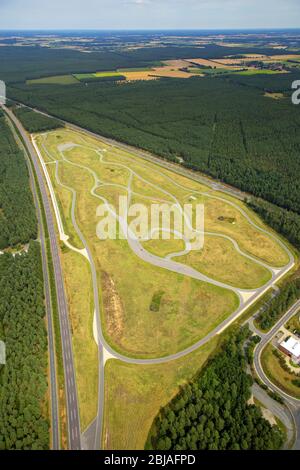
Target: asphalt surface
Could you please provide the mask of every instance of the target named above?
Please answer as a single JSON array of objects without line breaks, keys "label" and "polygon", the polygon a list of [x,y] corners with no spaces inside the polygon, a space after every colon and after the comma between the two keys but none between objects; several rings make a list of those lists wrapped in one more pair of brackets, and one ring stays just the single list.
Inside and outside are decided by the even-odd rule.
[{"label": "asphalt surface", "polygon": [[258,376],[262,382],[266,385],[273,391],[280,395],[284,400],[290,411],[292,413],[296,429],[297,429],[295,443],[293,448],[300,451],[300,400],[291,396],[284,392],[271,381],[266,375],[262,367],[261,362],[261,355],[263,350],[276,334],[284,324],[288,322],[300,309],[300,300],[298,300],[286,313],[266,335],[260,332],[258,333],[262,338],[261,342],[259,343],[254,352],[254,366]]},{"label": "asphalt surface", "polygon": [[[48,195],[47,190],[39,164],[38,157],[32,144],[26,132],[20,122],[9,109],[5,107],[5,111],[20,133],[24,142],[33,164],[39,185],[47,222],[51,249],[55,280],[60,325],[64,372],[65,378],[65,395],[67,407],[68,433],[69,450],[81,450],[81,436],[79,410],[76,382],[75,370],[72,346],[71,330],[69,320],[67,303],[60,260],[58,244],[57,243],[55,224]],[[55,381],[54,371],[51,369],[51,381]]]},{"label": "asphalt surface", "polygon": [[292,447],[294,443],[294,423],[293,416],[289,408],[279,403],[270,397],[258,384],[254,383],[252,387],[252,392],[254,397],[258,400],[276,417],[283,423],[287,431],[287,441],[284,448],[288,449]]},{"label": "asphalt surface", "polygon": [[[99,376],[101,388],[99,391],[99,397],[104,397],[104,372],[103,355],[101,352],[101,348],[103,352],[103,347],[114,357],[128,363],[139,364],[157,364],[177,359],[197,349],[226,328],[237,316],[236,312],[227,319],[217,328],[204,338],[186,350],[170,356],[154,359],[132,359],[117,353],[107,344],[103,336],[101,327],[99,311],[96,313],[99,344],[104,346],[99,347],[100,372]],[[243,200],[248,195],[221,183],[215,183],[204,176],[200,175],[196,175],[191,171],[185,169],[181,166],[159,159],[143,151],[139,151],[129,146],[101,136],[75,125],[62,121],[70,128],[85,133],[112,145],[128,150],[133,150],[136,155],[148,161],[154,162],[163,167],[190,178],[208,185],[213,189],[221,191]],[[299,401],[285,394],[267,379],[261,367],[260,360],[260,355],[263,348],[272,338],[284,323],[290,319],[296,312],[300,306],[300,301],[291,308],[275,327],[268,334],[263,336],[261,343],[256,347],[254,362],[257,372],[262,381],[267,384],[269,388],[285,396],[286,402],[293,416],[297,428],[300,430],[300,414]],[[101,436],[103,409],[103,400],[99,399],[97,420],[92,423],[91,428],[86,431],[87,435],[92,431],[96,436],[94,449],[98,447]],[[298,431],[295,443],[294,449],[300,449],[300,434]],[[246,308],[252,303],[251,299],[244,304]],[[51,115],[41,112],[34,108],[30,108],[40,113],[52,117]],[[270,284],[276,282],[278,276],[274,276]],[[294,260],[291,254],[290,266],[293,264]],[[96,280],[94,280],[94,287]]]},{"label": "asphalt surface", "polygon": [[50,284],[48,268],[48,263],[46,245],[43,220],[36,187],[33,171],[27,151],[18,135],[17,134],[11,120],[10,122],[15,138],[20,144],[24,151],[30,178],[30,183],[35,204],[39,230],[39,234],[41,246],[42,264],[44,281],[45,303],[47,320],[48,342],[49,363],[50,371],[51,417],[51,427],[52,443],[51,448],[54,450],[60,450],[60,429],[59,416],[58,393],[56,366],[56,354],[53,327],[52,309]]}]

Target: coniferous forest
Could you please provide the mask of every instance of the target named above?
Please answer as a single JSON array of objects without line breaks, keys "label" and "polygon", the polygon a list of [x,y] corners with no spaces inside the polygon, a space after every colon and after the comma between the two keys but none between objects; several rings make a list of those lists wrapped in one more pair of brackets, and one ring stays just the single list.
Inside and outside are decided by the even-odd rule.
[{"label": "coniferous forest", "polygon": [[105,136],[145,149],[164,158],[176,161],[182,161],[185,166],[203,172],[265,200],[283,209],[300,214],[300,184],[298,176],[300,172],[299,152],[300,148],[300,120],[299,107],[293,105],[289,96],[277,101],[265,96],[266,91],[278,90],[287,93],[287,88],[297,76],[292,73],[269,78],[261,76],[248,78],[229,75],[224,78],[191,78],[187,80],[165,79],[148,82],[136,82],[128,84],[94,83],[65,86],[53,85],[36,85],[14,84],[8,90],[12,98],[31,105]]},{"label": "coniferous forest", "polygon": [[222,350],[215,356],[192,382],[184,386],[173,400],[161,410],[153,425],[148,438],[148,447],[158,450],[269,450],[282,448],[284,437],[278,426],[272,426],[263,418],[260,410],[256,405],[248,404],[251,394],[252,378],[246,373],[245,366],[246,362],[242,346],[250,331],[244,328],[238,334],[233,334],[223,346]]},{"label": "coniferous forest", "polygon": [[32,195],[29,184],[28,172],[24,156],[21,150],[17,147],[10,129],[5,121],[3,114],[0,114],[0,250],[20,244],[24,244],[28,243],[30,239],[35,239],[37,235],[37,225],[35,212]]},{"label": "coniferous forest", "polygon": [[[18,147],[2,115],[0,119],[0,221],[1,249],[6,251],[0,255],[0,340],[6,344],[6,365],[0,365],[0,450],[21,449],[47,449],[49,445],[49,428],[47,402],[47,337],[44,318],[45,317],[43,279],[39,242],[33,241],[37,235],[37,225],[32,195],[30,190],[28,173],[23,153]],[[12,254],[8,252],[18,244],[18,253]]]},{"label": "coniferous forest", "polygon": [[0,337],[6,344],[6,365],[0,365],[0,449],[31,449],[40,450],[49,448],[49,425],[47,417],[47,380],[46,376],[47,362],[47,337],[44,320],[43,278],[41,269],[40,248],[38,242],[31,242],[28,253],[14,256],[7,254],[0,256]]}]

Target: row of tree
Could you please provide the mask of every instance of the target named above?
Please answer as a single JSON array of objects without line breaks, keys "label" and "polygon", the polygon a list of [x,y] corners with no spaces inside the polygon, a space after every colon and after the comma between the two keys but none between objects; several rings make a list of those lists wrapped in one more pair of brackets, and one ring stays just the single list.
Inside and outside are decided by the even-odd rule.
[{"label": "row of tree", "polygon": [[31,190],[30,191],[28,171],[23,153],[18,147],[8,126],[3,115],[0,110],[0,249],[18,245],[28,243],[30,239],[35,239],[37,235],[37,226],[36,217]]},{"label": "row of tree", "polygon": [[261,199],[252,198],[247,201],[249,206],[256,212],[257,212],[264,221],[275,230],[280,233],[284,236],[293,244],[300,249],[300,215],[293,211],[284,209]]},{"label": "row of tree", "polygon": [[49,445],[49,427],[46,404],[47,396],[47,380],[46,376],[47,362],[47,338],[44,320],[45,311],[44,306],[43,278],[41,269],[40,248],[38,242],[31,242],[28,252],[14,257],[8,254],[0,256],[0,338],[4,341],[6,348],[6,364],[0,367],[0,449],[47,449]]},{"label": "row of tree", "polygon": [[260,326],[263,330],[267,330],[271,328],[279,319],[300,297],[300,278],[298,278],[288,283],[281,288],[279,295],[274,298],[270,303],[267,309],[262,312],[259,317],[258,320]]},{"label": "row of tree", "polygon": [[[6,253],[0,255],[0,340],[4,342],[6,350],[6,365],[0,365],[0,450],[21,449],[47,449],[49,445],[49,430],[47,400],[47,338],[44,319],[45,315],[43,281],[39,243],[32,240],[37,237],[37,223],[35,211],[24,154],[17,146],[11,132],[6,123],[3,114],[0,118],[0,248],[14,248],[18,243],[22,253],[14,255]],[[30,242],[28,251],[20,245]]]},{"label": "row of tree", "polygon": [[[299,130],[300,122],[299,110],[287,100],[273,100],[264,96],[260,88],[244,86],[234,82],[231,75],[228,79],[194,78],[186,80],[168,79],[119,85],[112,83],[95,83],[64,86],[30,85],[16,85],[9,89],[9,94],[16,99],[48,111],[54,115],[106,136],[143,148],[170,160],[183,159],[185,165],[204,172],[288,210],[300,213],[300,181],[298,177],[300,171],[299,160],[300,138]],[[250,77],[254,85],[258,78]]]},{"label": "row of tree", "polygon": [[284,436],[277,426],[272,426],[264,419],[260,410],[257,406],[248,403],[251,396],[252,379],[245,371],[246,364],[243,352],[243,344],[249,335],[249,329],[243,328],[239,333],[233,334],[223,347],[220,353],[215,356],[192,382],[181,388],[180,392],[167,406],[163,408],[153,424],[148,440],[148,445],[156,450],[255,450],[278,449],[283,445]]},{"label": "row of tree", "polygon": [[24,107],[15,107],[13,110],[14,113],[22,123],[26,130],[31,133],[39,132],[43,132],[53,130],[64,126],[62,122],[56,119],[48,117]]}]

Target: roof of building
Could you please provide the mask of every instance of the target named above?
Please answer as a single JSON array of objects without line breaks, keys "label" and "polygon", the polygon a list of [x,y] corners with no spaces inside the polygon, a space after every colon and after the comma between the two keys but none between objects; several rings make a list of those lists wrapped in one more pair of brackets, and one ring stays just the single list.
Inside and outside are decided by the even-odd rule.
[{"label": "roof of building", "polygon": [[289,352],[294,356],[298,358],[299,356],[300,358],[300,342],[295,339],[294,337],[290,336],[289,338],[281,343],[281,347],[282,346]]}]

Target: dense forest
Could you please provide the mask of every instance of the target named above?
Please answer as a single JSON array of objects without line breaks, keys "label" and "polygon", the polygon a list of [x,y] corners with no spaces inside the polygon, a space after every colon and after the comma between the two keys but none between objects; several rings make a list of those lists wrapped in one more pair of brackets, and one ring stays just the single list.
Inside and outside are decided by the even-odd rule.
[{"label": "dense forest", "polygon": [[37,238],[37,224],[34,205],[29,183],[28,171],[23,153],[18,147],[2,113],[0,119],[0,240],[2,249],[8,249],[29,242],[29,248],[20,250],[20,254],[0,254],[0,338],[6,345],[6,364],[0,367],[0,449],[45,449],[49,447],[49,430],[47,403],[47,338],[44,319],[45,312],[44,305],[43,277],[42,273],[39,244],[31,240]]},{"label": "dense forest", "polygon": [[300,297],[300,278],[298,278],[283,286],[278,296],[273,299],[266,310],[261,313],[258,319],[258,323],[263,330],[269,330],[280,318]]},{"label": "dense forest", "polygon": [[14,113],[22,123],[26,130],[31,133],[42,132],[59,128],[65,126],[60,120],[50,118],[46,116],[33,111],[27,108],[16,108],[12,109]]},{"label": "dense forest", "polygon": [[31,242],[29,252],[14,257],[8,254],[0,256],[0,338],[5,342],[7,359],[5,366],[0,366],[0,449],[41,449],[47,449],[49,445],[49,425],[45,405],[47,398],[47,381],[46,377],[47,359],[47,338],[44,320],[45,313],[43,299],[43,280],[41,267],[40,248],[38,242]]},{"label": "dense forest", "polygon": [[28,243],[30,239],[35,239],[37,235],[37,225],[35,212],[32,195],[29,185],[29,180],[27,168],[23,153],[18,147],[8,126],[3,115],[0,110],[0,250],[9,247],[13,247],[19,244],[24,244]]},{"label": "dense forest", "polygon": [[9,93],[13,98],[48,111],[52,114],[96,132],[150,151],[170,160],[178,161],[179,157],[183,159],[186,166],[201,171],[288,210],[300,213],[300,180],[298,176],[300,172],[300,136],[299,132],[300,122],[299,108],[292,105],[289,99],[275,100],[265,97],[262,90],[234,83],[230,79],[192,78],[187,80],[166,79],[152,82],[140,82],[119,85],[110,83],[67,86],[44,85],[32,86],[20,85],[9,88]]},{"label": "dense forest", "polygon": [[280,233],[284,236],[293,244],[298,248],[300,248],[300,215],[295,212],[284,209],[269,203],[260,199],[252,198],[248,200],[248,205],[256,212],[257,212],[264,221],[275,230]]},{"label": "dense forest", "polygon": [[[161,60],[187,58],[220,58],[232,54],[249,53],[249,47],[224,47],[216,45],[207,45],[203,47],[190,46],[182,47],[171,45],[164,47],[144,47],[126,51],[116,47],[97,51],[86,54],[75,50],[59,49],[54,49],[36,46],[19,47],[0,45],[0,79],[10,83],[20,83],[32,78],[38,78],[57,74],[61,75],[69,73],[85,73],[98,71],[113,70],[120,68],[146,67]],[[277,54],[275,49],[253,46],[250,52],[271,55]]]},{"label": "dense forest", "polygon": [[243,344],[249,334],[249,330],[243,328],[239,333],[233,334],[229,340],[223,345],[222,351],[215,356],[192,382],[183,387],[175,398],[165,407],[161,411],[154,423],[148,439],[148,446],[156,450],[268,450],[281,448],[283,444],[283,434],[277,426],[271,426],[262,416],[260,409],[256,406],[247,403],[251,395],[252,378],[245,371],[246,363],[243,351]]}]

